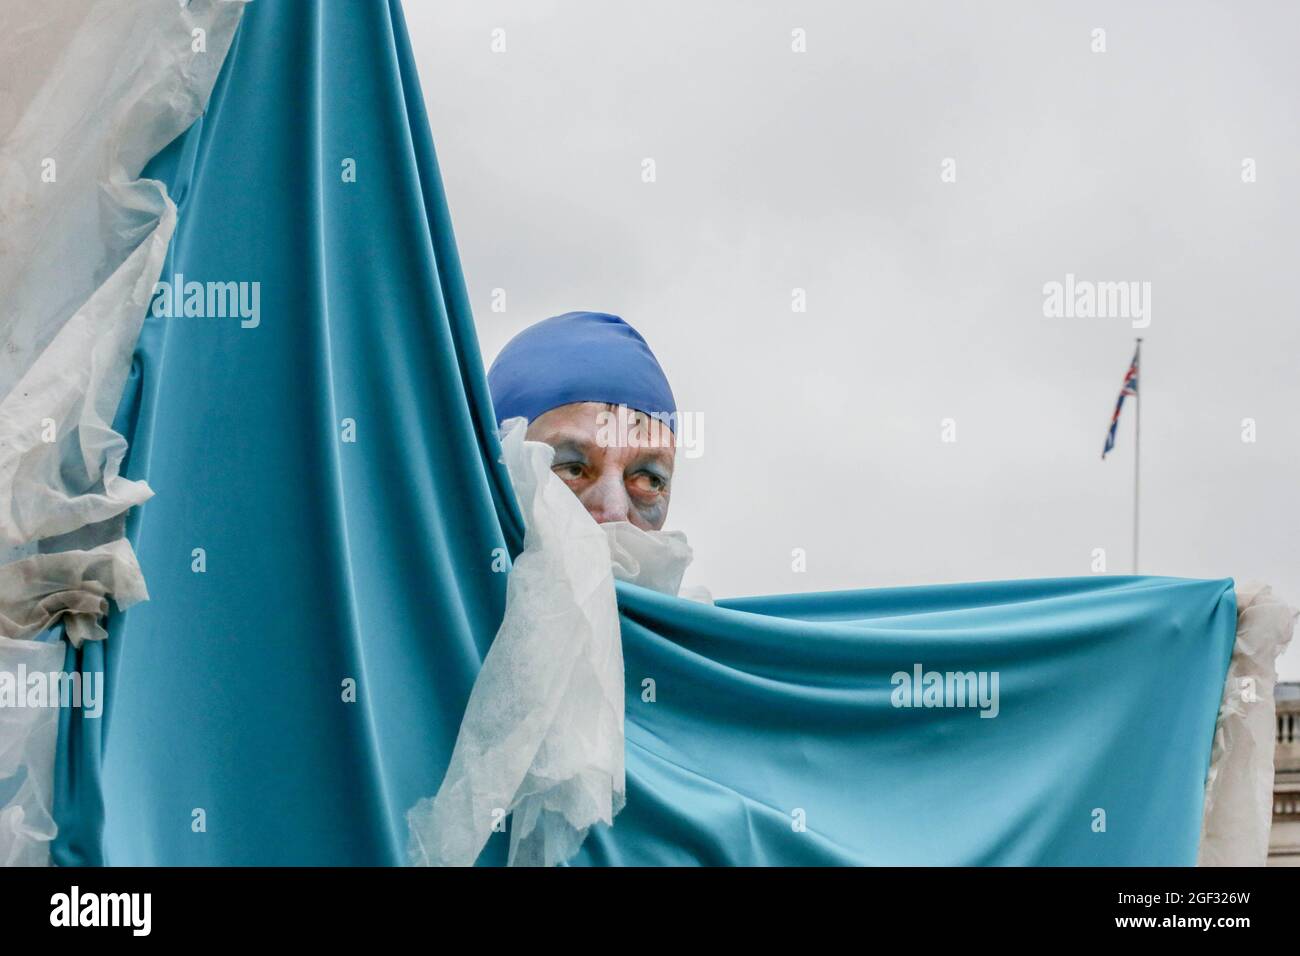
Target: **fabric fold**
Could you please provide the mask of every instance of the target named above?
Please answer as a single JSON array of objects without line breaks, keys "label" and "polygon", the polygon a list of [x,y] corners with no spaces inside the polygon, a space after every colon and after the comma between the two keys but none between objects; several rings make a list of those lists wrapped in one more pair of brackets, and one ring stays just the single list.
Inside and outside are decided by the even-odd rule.
[{"label": "fabric fold", "polygon": [[50,845],[57,832],[53,816],[54,766],[61,703],[49,695],[36,707],[17,699],[26,692],[27,675],[63,676],[65,644],[51,635],[47,640],[35,640],[61,623],[67,640],[78,648],[85,640],[103,640],[106,635],[101,622],[108,612],[110,595],[122,610],[148,597],[134,551],[125,539],[117,539],[91,549],[33,555],[0,567],[0,866],[46,865]]},{"label": "fabric fold", "polygon": [[160,182],[137,178],[148,160],[192,123],[206,103],[242,12],[243,0],[137,0],[129,4],[99,0],[72,17],[30,0],[6,5],[0,16],[0,58],[32,57],[34,44],[48,61],[43,81],[26,91],[27,103],[0,140],[0,286],[6,298],[0,321],[0,493],[0,543],[12,546],[68,532],[118,515],[152,496],[147,484],[120,475],[127,442],[111,428],[131,358],[176,221],[176,207]]},{"label": "fabric fold", "polygon": [[[60,713],[55,706],[14,706],[7,700],[0,708],[0,866],[42,866],[48,863],[50,842],[58,832],[52,813],[53,793],[53,768]],[[61,641],[16,640],[0,635],[0,684],[24,674],[46,674],[62,672],[66,648]],[[1,698],[8,690],[0,690]]]},{"label": "fabric fold", "polygon": [[0,636],[14,640],[31,638],[62,622],[68,641],[77,648],[86,640],[100,640],[107,636],[99,621],[109,612],[109,597],[113,598],[120,611],[148,598],[147,589],[133,549],[125,539],[117,539],[88,550],[74,550],[37,554],[0,567]]},{"label": "fabric fold", "polygon": [[1275,598],[1270,587],[1256,582],[1237,586],[1237,631],[1216,725],[1209,772],[1206,781],[1202,832],[1198,856],[1198,866],[1263,866],[1267,859],[1272,816],[1274,756],[1276,744],[1275,709],[1276,661],[1291,641],[1298,611]]}]

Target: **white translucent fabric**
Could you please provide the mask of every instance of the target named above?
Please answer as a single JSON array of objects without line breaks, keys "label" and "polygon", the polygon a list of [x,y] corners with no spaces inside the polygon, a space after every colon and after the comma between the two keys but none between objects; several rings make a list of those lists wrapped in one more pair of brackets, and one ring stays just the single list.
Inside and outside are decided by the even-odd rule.
[{"label": "white translucent fabric", "polygon": [[[127,442],[111,428],[137,340],[176,220],[176,208],[160,182],[138,178],[146,163],[197,118],[208,100],[243,11],[243,0],[89,0],[72,4],[35,0],[6,0],[0,6],[0,368],[0,559],[11,562],[0,567],[0,670],[61,670],[66,645],[29,639],[60,622],[72,643],[105,637],[100,621],[113,598],[121,608],[148,597],[130,542],[122,538],[126,510],[152,496],[147,485],[119,474]],[[45,864],[55,828],[49,810],[59,712],[52,706],[0,710],[0,864]]]},{"label": "white translucent fabric", "polygon": [[1261,866],[1266,864],[1272,815],[1276,736],[1274,691],[1276,680],[1276,660],[1286,649],[1294,630],[1298,611],[1275,598],[1269,586],[1247,583],[1237,587],[1237,634],[1215,731],[1210,770],[1207,775],[1202,832],[1198,861],[1200,866]]},{"label": "white translucent fabric", "polygon": [[[161,182],[137,178],[148,160],[191,124],[205,106],[244,6],[235,0],[96,0],[73,7],[41,0],[8,0],[0,6],[0,58],[9,94],[0,121],[0,283],[5,305],[0,311],[0,537],[0,544],[14,545],[67,532],[117,515],[152,495],[147,485],[119,475],[126,442],[111,427],[144,316],[175,224],[176,209]],[[36,75],[16,73],[23,66]]]},{"label": "white translucent fabric", "polygon": [[[0,866],[42,866],[48,863],[50,842],[57,833],[52,815],[54,764],[58,727],[58,708],[51,706],[16,707],[0,706],[0,793],[9,795],[0,799]],[[62,641],[15,640],[0,636],[0,670],[13,674],[62,672],[66,647]]]},{"label": "white translucent fabric", "polygon": [[110,595],[122,610],[148,597],[133,549],[125,539],[120,538],[91,549],[36,554],[0,567],[0,636],[12,640],[31,638],[63,622],[66,636],[74,646],[80,646],[84,640],[102,640],[106,635],[100,621],[108,613]]},{"label": "white translucent fabric", "polygon": [[504,426],[503,455],[526,526],[524,548],[510,572],[504,618],[472,690],[447,773],[436,796],[422,800],[406,814],[410,830],[409,861],[415,865],[472,865],[492,832],[512,813],[509,864],[551,866],[576,853],[591,824],[610,823],[625,803],[624,750],[624,677],[615,578],[676,595],[692,553],[681,532],[645,532],[625,522],[598,525],[551,467],[555,451],[547,444],[523,440],[527,422],[514,418]]},{"label": "white translucent fabric", "polygon": [[[147,598],[134,553],[126,539],[117,539],[92,549],[33,555],[0,567],[0,681],[12,680],[21,694],[25,675],[62,673],[66,647],[62,640],[31,640],[63,622],[67,639],[74,644],[105,637],[100,621],[107,612],[110,594],[121,609]],[[54,758],[57,745],[58,708],[51,698],[38,706],[16,705],[0,696],[0,865],[45,865],[48,861],[49,846],[56,833],[52,812]]]}]

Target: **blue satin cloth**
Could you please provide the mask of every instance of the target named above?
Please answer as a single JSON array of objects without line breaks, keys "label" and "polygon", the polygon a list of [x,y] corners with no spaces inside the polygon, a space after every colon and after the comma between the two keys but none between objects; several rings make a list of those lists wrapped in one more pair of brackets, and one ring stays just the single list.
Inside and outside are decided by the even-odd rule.
[{"label": "blue satin cloth", "polygon": [[[520,547],[521,526],[498,455],[493,414],[415,67],[396,1],[250,3],[205,117],[154,160],[147,173],[166,182],[181,211],[163,279],[260,282],[260,323],[245,329],[237,318],[148,317],[117,422],[132,444],[124,471],[157,491],[128,521],[152,599],[110,619],[108,641],[69,652],[67,667],[107,671],[106,714],[98,721],[64,713],[56,770],[57,864],[401,864],[407,808],[438,789],[473,680],[502,616],[506,579],[493,560]],[[627,807],[612,827],[593,829],[574,864],[1194,864],[1217,706],[1235,634],[1232,581],[1097,577],[741,599],[706,607],[620,584],[627,691]],[[998,674],[998,716],[984,719],[971,707],[898,707],[894,674],[922,671]],[[479,862],[503,862],[506,838],[495,836]],[[340,173],[354,159],[355,183]]]}]

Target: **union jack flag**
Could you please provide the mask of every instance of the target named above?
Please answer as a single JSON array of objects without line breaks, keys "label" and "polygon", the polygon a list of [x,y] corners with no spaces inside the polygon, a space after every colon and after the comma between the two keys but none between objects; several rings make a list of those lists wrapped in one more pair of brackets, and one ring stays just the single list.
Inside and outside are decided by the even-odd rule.
[{"label": "union jack flag", "polygon": [[1138,396],[1138,387],[1140,344],[1135,350],[1133,357],[1125,377],[1114,411],[1102,454],[1102,460],[1114,448],[1117,426],[1126,395]]}]

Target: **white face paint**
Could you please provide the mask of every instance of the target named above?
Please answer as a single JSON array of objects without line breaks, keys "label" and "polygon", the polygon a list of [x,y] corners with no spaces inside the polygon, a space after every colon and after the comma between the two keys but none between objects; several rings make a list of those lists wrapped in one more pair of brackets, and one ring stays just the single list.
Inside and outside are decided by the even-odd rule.
[{"label": "white face paint", "polygon": [[625,407],[596,402],[582,402],[560,406],[541,415],[529,424],[526,439],[548,443],[556,450],[552,471],[566,483],[598,523],[626,521],[645,530],[661,530],[667,518],[675,456],[675,440],[672,432],[665,424]]}]

